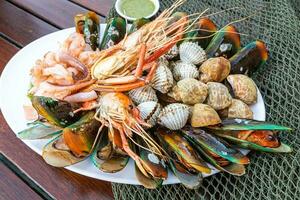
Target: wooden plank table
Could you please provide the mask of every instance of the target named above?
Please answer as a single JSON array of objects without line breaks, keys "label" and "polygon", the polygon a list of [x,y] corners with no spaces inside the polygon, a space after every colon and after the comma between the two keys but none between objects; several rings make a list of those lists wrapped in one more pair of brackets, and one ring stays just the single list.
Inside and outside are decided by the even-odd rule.
[{"label": "wooden plank table", "polygon": [[[52,167],[46,164],[40,156],[35,153],[20,140],[15,135],[9,127],[1,112],[0,120],[0,200],[5,199],[53,199],[113,199],[110,182],[101,181],[83,176],[64,169]],[[96,12],[100,16],[102,23],[105,19],[105,17],[113,3],[111,0],[50,0],[0,0],[0,75],[11,57],[21,48],[39,37],[64,28],[73,27],[73,16],[78,13],[83,13],[90,9]]]}]

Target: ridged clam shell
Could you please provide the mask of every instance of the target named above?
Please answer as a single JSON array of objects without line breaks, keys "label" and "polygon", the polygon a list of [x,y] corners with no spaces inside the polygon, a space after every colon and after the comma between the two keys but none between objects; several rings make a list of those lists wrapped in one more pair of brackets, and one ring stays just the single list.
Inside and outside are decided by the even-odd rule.
[{"label": "ridged clam shell", "polygon": [[164,56],[169,60],[170,60],[176,57],[177,55],[178,57],[179,51],[179,50],[177,46],[178,45],[174,45]]},{"label": "ridged clam shell", "polygon": [[233,99],[232,102],[231,106],[228,109],[228,118],[238,118],[253,119],[253,113],[249,106],[240,100],[237,99]]},{"label": "ridged clam shell", "polygon": [[132,101],[137,105],[141,103],[149,101],[153,101],[157,102],[158,100],[155,91],[151,86],[147,85],[142,87],[134,89],[128,92],[128,94]]},{"label": "ridged clam shell", "polygon": [[220,118],[217,113],[211,106],[204,104],[195,104],[192,110],[191,125],[194,127],[203,127],[211,125],[215,125],[221,122]]},{"label": "ridged clam shell", "polygon": [[183,104],[177,103],[172,103],[174,104],[170,104],[163,108],[159,115],[158,119],[158,123],[162,125],[171,130],[177,130],[183,128],[187,122],[189,115],[190,110],[189,106]]},{"label": "ridged clam shell", "polygon": [[233,90],[233,91],[235,98],[242,100],[244,103],[248,104],[252,104],[256,102],[257,100],[257,89],[256,85],[252,79],[245,75],[239,74],[235,74],[233,75],[229,75],[227,78],[227,80],[230,84]]},{"label": "ridged clam shell", "polygon": [[154,127],[155,123],[156,125],[157,119],[161,111],[161,106],[158,102],[152,101],[147,101],[149,102],[144,102],[138,105],[137,108],[139,109],[141,118],[147,123]]},{"label": "ridged clam shell", "polygon": [[208,88],[208,92],[207,103],[209,105],[216,110],[221,110],[230,106],[232,101],[232,98],[226,86],[220,83],[214,82],[208,82],[207,84]]},{"label": "ridged clam shell", "polygon": [[181,101],[186,104],[193,105],[197,103],[201,103],[204,102],[208,94],[208,89],[207,85],[195,79],[191,78],[187,78],[182,80],[181,80],[173,87],[171,93],[170,91],[169,96],[173,97],[176,101]]},{"label": "ridged clam shell", "polygon": [[176,81],[179,81],[186,78],[193,78],[197,79],[199,76],[199,72],[194,64],[190,63],[186,63],[181,61],[177,61],[173,69],[173,76]]},{"label": "ridged clam shell", "polygon": [[169,62],[165,56],[161,56],[161,58],[160,56],[158,60],[159,64],[160,64],[168,66],[169,64]]},{"label": "ridged clam shell", "polygon": [[184,42],[180,45],[179,49],[180,59],[184,62],[191,63],[197,65],[203,62],[207,59],[205,51],[197,44],[192,42]]},{"label": "ridged clam shell", "polygon": [[205,83],[213,81],[216,82],[221,82],[229,75],[231,67],[230,61],[225,58],[221,57],[214,57],[216,58],[211,58],[207,60],[200,66],[199,71],[201,72],[200,79],[201,81]]},{"label": "ridged clam shell", "polygon": [[173,85],[173,78],[171,70],[165,65],[163,64],[159,64],[158,68],[157,68],[153,78],[151,82],[152,87],[157,90],[161,92],[162,93],[166,93],[170,90]]}]

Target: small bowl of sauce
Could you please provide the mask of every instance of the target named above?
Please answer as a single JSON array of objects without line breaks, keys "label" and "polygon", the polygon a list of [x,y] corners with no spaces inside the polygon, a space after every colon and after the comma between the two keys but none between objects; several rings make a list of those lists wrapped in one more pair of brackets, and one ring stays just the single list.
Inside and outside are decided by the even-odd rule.
[{"label": "small bowl of sauce", "polygon": [[141,18],[149,18],[155,15],[158,11],[160,6],[159,4],[159,0],[117,0],[115,5],[116,11],[117,11],[119,15],[128,20],[132,21]]}]

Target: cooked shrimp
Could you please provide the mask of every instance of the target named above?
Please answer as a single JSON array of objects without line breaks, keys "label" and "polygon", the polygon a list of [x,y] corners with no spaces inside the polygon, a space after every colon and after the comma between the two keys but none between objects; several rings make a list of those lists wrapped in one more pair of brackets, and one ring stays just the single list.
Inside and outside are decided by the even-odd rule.
[{"label": "cooked shrimp", "polygon": [[86,48],[85,40],[83,35],[78,33],[73,33],[64,41],[61,47],[61,51],[62,50],[66,52],[72,56],[76,58],[78,58],[79,54]]}]

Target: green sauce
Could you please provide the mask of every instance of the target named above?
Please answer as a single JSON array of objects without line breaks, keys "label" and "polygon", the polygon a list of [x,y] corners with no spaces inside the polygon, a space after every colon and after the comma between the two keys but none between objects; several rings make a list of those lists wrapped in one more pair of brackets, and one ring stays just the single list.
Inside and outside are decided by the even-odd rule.
[{"label": "green sauce", "polygon": [[140,18],[148,16],[153,12],[155,8],[154,3],[150,0],[124,0],[121,5],[121,9],[124,14],[130,17],[135,18]]}]

